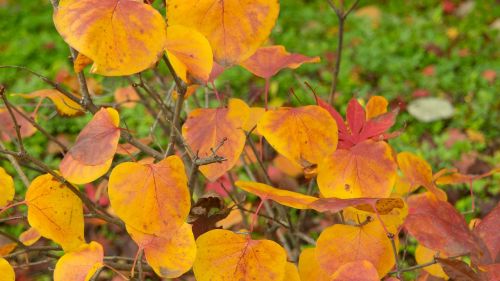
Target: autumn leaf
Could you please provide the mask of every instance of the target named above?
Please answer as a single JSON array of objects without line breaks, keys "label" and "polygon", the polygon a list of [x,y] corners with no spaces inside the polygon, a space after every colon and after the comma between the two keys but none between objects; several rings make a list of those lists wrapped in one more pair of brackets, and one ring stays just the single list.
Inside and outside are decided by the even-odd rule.
[{"label": "autumn leaf", "polygon": [[267,111],[260,120],[257,125],[258,132],[262,134],[275,150],[287,158],[305,167],[317,164],[327,155],[331,154],[336,149],[338,136],[336,122],[329,116],[328,112],[317,106],[310,105],[295,108],[285,107]]},{"label": "autumn leaf", "polygon": [[169,0],[167,3],[167,17],[170,25],[183,25],[197,30],[206,36],[212,47],[214,55],[214,59],[219,63],[225,66],[233,65],[243,61],[252,55],[258,48],[268,37],[276,21],[279,11],[279,2],[276,0],[262,0],[246,1],[228,0],[224,1],[210,0],[203,0],[199,1],[194,5],[190,2],[182,0]]},{"label": "autumn leaf", "polygon": [[18,245],[16,242],[11,242],[13,243],[8,243],[0,245],[0,257],[3,256],[10,254]]},{"label": "autumn leaf", "polygon": [[118,112],[112,108],[103,108],[96,113],[92,119],[79,134],[73,147],[69,150],[60,164],[60,169],[64,178],[73,183],[78,184],[82,184],[90,182],[96,179],[106,173],[110,166],[114,155],[116,151],[120,135],[119,120]]},{"label": "autumn leaf", "polygon": [[284,249],[275,242],[268,240],[252,240],[249,236],[245,235],[237,234],[227,230],[212,230],[199,237],[196,241],[198,251],[193,269],[197,281],[222,280],[228,280],[251,281],[255,280],[268,281],[283,280],[285,275],[286,253]]},{"label": "autumn leaf", "polygon": [[54,281],[64,281],[68,280],[79,281],[89,281],[96,271],[104,265],[104,254],[103,247],[98,243],[93,241],[88,244],[83,244],[72,252],[67,253],[60,258],[56,264],[54,272]]},{"label": "autumn leaf", "polygon": [[73,66],[75,73],[77,73],[82,72],[85,67],[93,63],[93,61],[89,58],[81,53],[78,53],[77,57],[76,58],[73,62]]},{"label": "autumn leaf", "polygon": [[498,231],[498,227],[500,220],[500,203],[497,203],[497,205],[489,214],[484,217],[478,225],[474,228],[473,232],[485,243],[490,255],[492,261],[500,263],[500,231]]},{"label": "autumn leaf", "polygon": [[500,168],[496,168],[484,173],[479,175],[475,175],[463,174],[455,171],[453,172],[443,174],[436,178],[435,179],[435,183],[439,185],[454,184],[459,184],[466,183],[468,184],[475,180],[490,176],[496,173],[500,173]]},{"label": "autumn leaf", "polygon": [[446,193],[435,185],[433,181],[432,169],[428,163],[423,159],[414,154],[407,152],[402,152],[397,155],[397,161],[400,169],[403,173],[410,184],[412,190],[419,186],[423,186],[429,191],[433,193],[437,198],[441,200],[446,201],[447,197]]},{"label": "autumn leaf", "polygon": [[[7,108],[0,108],[0,140],[2,141],[9,142],[14,139],[15,141],[17,138],[17,136],[15,128],[15,124]],[[26,138],[31,136],[38,130],[34,126],[21,115],[14,110],[12,112],[17,122],[20,127],[20,133],[22,138]],[[29,115],[25,113],[21,109],[17,109],[27,115]]]},{"label": "autumn leaf", "polygon": [[380,279],[376,269],[370,261],[364,260],[356,260],[358,261],[349,262],[344,264],[340,266],[336,272],[331,276],[331,281],[379,281]]},{"label": "autumn leaf", "polygon": [[244,131],[249,132],[253,129],[252,133],[256,134],[260,134],[257,128],[257,124],[265,113],[266,109],[262,107],[250,107],[250,112],[249,117],[242,127]]},{"label": "autumn leaf", "polygon": [[115,101],[120,107],[129,108],[134,108],[140,100],[140,98],[135,89],[133,86],[127,86],[129,87],[125,87],[117,88],[114,93],[114,97]]},{"label": "autumn leaf", "polygon": [[310,57],[295,53],[288,53],[283,45],[277,45],[275,46],[261,47],[251,56],[246,60],[241,63],[243,67],[255,75],[267,79],[277,74],[281,69],[288,68],[295,69],[299,67],[304,63],[316,63],[320,61],[320,57]]},{"label": "autumn leaf", "polygon": [[332,198],[320,198],[315,201],[308,206],[320,212],[324,212],[328,211],[333,212],[337,212],[344,209],[352,206],[360,210],[373,213],[377,212],[382,215],[390,213],[393,209],[398,208],[400,209],[404,207],[404,201],[400,198],[354,198],[350,199]]},{"label": "autumn leaf", "polygon": [[26,203],[28,207],[28,223],[34,228],[43,236],[54,241],[62,246],[65,251],[71,251],[77,248],[84,243],[84,230],[83,207],[81,200],[72,192],[49,174],[44,174],[34,179],[30,185],[26,194]]},{"label": "autumn leaf", "polygon": [[444,272],[453,280],[462,281],[482,281],[483,279],[480,275],[473,270],[468,264],[462,261],[458,260],[439,258],[435,258],[443,268]]},{"label": "autumn leaf", "polygon": [[369,120],[381,115],[387,112],[388,101],[383,97],[381,96],[372,96],[368,101],[366,105],[366,120]]},{"label": "autumn leaf", "polygon": [[385,142],[376,142],[371,140],[367,140],[352,147],[348,150],[344,149],[339,149],[326,157],[324,161],[319,164],[318,169],[318,185],[322,195],[325,197],[335,197],[344,199],[362,197],[388,197],[391,193],[396,177],[396,172],[397,166],[393,158],[390,146]]},{"label": "autumn leaf", "polygon": [[190,207],[190,196],[187,184],[187,178],[182,160],[177,156],[171,156],[155,164],[142,164],[131,162],[121,163],[113,169],[110,175],[108,186],[108,192],[112,208],[118,217],[134,230],[148,234],[169,233],[182,226],[189,213]]},{"label": "autumn leaf", "polygon": [[319,263],[316,257],[316,248],[306,248],[300,253],[299,260],[299,265],[298,265],[301,281],[330,281],[330,275],[320,267]]},{"label": "autumn leaf", "polygon": [[0,209],[8,204],[8,203],[14,199],[15,191],[13,178],[8,174],[6,172],[1,166],[0,168]]},{"label": "autumn leaf", "polygon": [[285,277],[284,275],[283,281],[301,281],[298,270],[295,264],[290,262],[287,262],[285,266]]},{"label": "autumn leaf", "polygon": [[[395,261],[390,240],[389,240],[385,231],[379,221],[371,221],[362,226],[354,226],[337,224],[327,228],[321,233],[317,241],[316,256],[322,269],[329,274],[333,274],[343,265],[350,262],[365,260],[370,261],[377,270],[379,276],[385,276],[395,264]],[[395,240],[397,249],[398,240],[396,235]]]},{"label": "autumn leaf", "polygon": [[143,249],[147,262],[160,277],[167,278],[175,278],[180,276],[189,270],[192,266],[194,262],[196,254],[196,243],[191,229],[191,225],[185,223],[177,229],[166,232],[162,232],[154,235],[148,234],[135,230],[131,227],[127,227],[127,231],[135,242]]},{"label": "autumn leaf", "polygon": [[409,212],[404,225],[408,232],[413,236],[424,246],[443,253],[449,256],[455,256],[477,251],[475,239],[469,230],[464,218],[456,210],[452,205],[445,201],[438,200],[432,193],[427,192],[425,193],[411,196],[408,198]]},{"label": "autumn leaf", "polygon": [[56,28],[66,42],[71,46],[95,62],[90,72],[110,76],[130,75],[145,70],[154,64],[164,52],[166,44],[166,24],[162,15],[151,6],[138,1],[130,0],[61,0],[54,14],[54,21]]},{"label": "autumn leaf", "polygon": [[[447,256],[443,254],[439,254],[439,252],[428,248],[419,244],[415,251],[415,258],[418,265],[422,265],[434,261],[435,256],[439,256],[445,259]],[[443,270],[443,269],[439,263],[431,265],[422,268],[426,271],[431,275],[445,279],[449,279]]]},{"label": "autumn leaf", "polygon": [[29,228],[29,229],[20,234],[19,239],[25,246],[30,246],[37,242],[41,237],[41,235],[36,228],[32,227]]},{"label": "autumn leaf", "polygon": [[[180,25],[170,25],[167,29],[167,46],[166,48],[169,59],[177,75],[185,82],[194,82],[199,81],[200,84],[206,84],[213,67],[213,54],[210,44],[203,34],[200,33],[195,29]],[[195,81],[191,81],[190,77]]]},{"label": "autumn leaf", "polygon": [[8,261],[1,257],[0,258],[0,271],[2,274],[2,276],[0,277],[2,281],[15,281],[15,273],[13,268],[9,263]]},{"label": "autumn leaf", "polygon": [[199,168],[203,175],[213,182],[233,167],[237,162],[243,150],[246,139],[245,133],[242,128],[248,118],[250,110],[244,101],[237,99],[230,99],[228,108],[206,109],[202,108],[196,109],[190,112],[187,119],[182,128],[182,134],[186,141],[193,151],[197,152],[199,157],[203,158],[212,156],[212,150],[218,147],[217,155],[223,157],[228,160],[218,163],[214,163],[202,166]]},{"label": "autumn leaf", "polygon": [[42,98],[49,98],[54,104],[57,110],[60,115],[71,116],[82,114],[84,111],[80,105],[69,98],[60,92],[54,89],[43,89],[45,90],[40,90],[33,92],[29,94],[16,94],[22,97],[27,99]]}]

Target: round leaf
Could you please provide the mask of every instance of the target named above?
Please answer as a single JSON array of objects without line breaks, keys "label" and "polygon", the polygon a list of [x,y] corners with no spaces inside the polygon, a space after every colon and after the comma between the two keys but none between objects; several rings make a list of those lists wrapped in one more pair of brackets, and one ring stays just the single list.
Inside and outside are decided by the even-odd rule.
[{"label": "round leaf", "polygon": [[1,278],[2,281],[15,281],[15,273],[13,268],[12,267],[8,262],[8,261],[3,258],[0,257],[0,271],[2,275]]},{"label": "round leaf", "polygon": [[90,279],[98,269],[102,267],[104,255],[103,248],[99,243],[92,241],[91,243],[82,245],[73,252],[67,253],[58,260],[54,272],[54,281],[64,281],[68,280],[77,281],[86,281]]}]

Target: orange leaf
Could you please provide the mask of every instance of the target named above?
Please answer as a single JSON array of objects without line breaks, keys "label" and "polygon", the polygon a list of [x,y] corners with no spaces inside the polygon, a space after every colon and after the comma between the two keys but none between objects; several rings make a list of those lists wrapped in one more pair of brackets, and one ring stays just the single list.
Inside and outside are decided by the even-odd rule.
[{"label": "orange leaf", "polygon": [[337,271],[331,276],[331,281],[379,281],[380,279],[375,268],[372,263],[366,260],[358,260],[352,262],[346,263],[339,267]]},{"label": "orange leaf", "polygon": [[81,53],[95,62],[90,72],[109,76],[130,75],[144,70],[153,65],[164,52],[166,43],[166,25],[163,16],[151,6],[138,1],[130,0],[62,0],[54,14],[54,21],[56,28],[66,42]]},{"label": "orange leaf", "polygon": [[98,269],[104,265],[104,252],[102,246],[98,243],[93,241],[88,244],[82,244],[79,248],[72,252],[67,253],[60,258],[57,263],[54,272],[54,281],[64,281],[68,280],[77,281],[86,281],[90,279]]},{"label": "orange leaf", "polygon": [[15,273],[13,268],[9,263],[8,261],[1,257],[0,258],[0,271],[2,275],[1,277],[0,277],[2,281],[15,281]]},{"label": "orange leaf", "polygon": [[83,207],[81,200],[72,192],[66,187],[55,179],[49,174],[45,174],[34,179],[28,189],[26,196],[26,203],[28,207],[28,223],[34,228],[43,236],[54,241],[62,246],[65,251],[72,251],[84,243],[84,230]]},{"label": "orange leaf", "polygon": [[258,195],[263,200],[270,199],[275,201],[283,205],[298,209],[310,209],[309,205],[317,200],[318,198],[286,190],[274,188],[265,184],[255,182],[245,181],[238,181],[234,183],[238,187],[248,192]]},{"label": "orange leaf", "polygon": [[[15,125],[10,114],[9,113],[8,109],[4,108],[0,108],[0,140],[7,142],[11,141],[13,139],[17,140],[17,135],[15,129]],[[37,130],[35,127],[14,110],[13,109],[13,114],[20,128],[21,137],[24,138],[29,137],[34,134]],[[17,109],[22,112],[26,115],[29,114],[24,113],[21,109]]]},{"label": "orange leaf", "polygon": [[311,105],[294,108],[284,107],[273,110],[267,111],[257,124],[258,132],[262,134],[275,150],[287,158],[305,167],[317,164],[326,156],[334,152],[337,146],[338,136],[336,123],[327,111],[318,106]]},{"label": "orange leaf", "polygon": [[348,198],[367,197],[388,197],[391,193],[396,177],[396,164],[393,158],[390,146],[384,142],[376,142],[371,140],[367,140],[352,147],[348,150],[340,149],[329,155],[318,167],[318,186],[323,196],[328,197]]},{"label": "orange leaf", "polygon": [[285,266],[285,277],[284,275],[283,281],[301,281],[298,270],[295,264],[290,262],[287,262]]},{"label": "orange leaf", "polygon": [[[392,249],[392,245],[379,221],[372,221],[362,226],[354,226],[337,224],[325,229],[320,235],[317,241],[316,256],[322,269],[329,274],[333,274],[338,268],[347,263],[357,261],[366,260],[372,263],[377,270],[379,276],[385,276],[395,264],[395,261]],[[397,249],[398,240],[396,235],[395,240]]]},{"label": "orange leaf", "polygon": [[111,205],[115,213],[119,217],[129,226],[134,230],[149,234],[169,233],[183,225],[189,213],[190,207],[190,195],[187,186],[187,179],[182,161],[178,156],[171,156],[155,164],[140,164],[132,162],[126,162],[120,164],[114,168],[110,175],[108,186],[108,192]]},{"label": "orange leaf", "polygon": [[318,261],[316,257],[316,248],[306,248],[300,253],[299,262],[299,272],[301,281],[330,281],[330,277],[320,266]]},{"label": "orange leaf", "polygon": [[41,237],[41,235],[36,228],[34,228],[32,227],[20,234],[19,239],[24,245],[29,246],[30,246],[37,242]]},{"label": "orange leaf", "polygon": [[60,92],[54,89],[43,89],[45,90],[40,90],[33,92],[29,94],[17,94],[24,98],[31,99],[40,97],[43,98],[49,98],[55,105],[57,110],[60,115],[73,116],[83,113],[83,110],[79,104],[70,99]]},{"label": "orange leaf", "polygon": [[[419,244],[416,249],[415,252],[415,258],[418,264],[420,265],[425,264],[434,260],[434,257],[438,255],[443,258],[446,258],[447,256],[439,253],[439,252],[425,247]],[[443,270],[443,268],[438,264],[435,264],[422,268],[430,274],[434,276],[446,279],[450,279],[448,277]]]},{"label": "orange leaf", "polygon": [[372,119],[387,112],[388,101],[383,97],[381,96],[372,96],[369,100],[365,108],[366,112],[366,118],[367,120]]},{"label": "orange leaf", "polygon": [[453,172],[440,176],[436,179],[435,180],[436,184],[442,185],[449,184],[454,184],[469,183],[472,181],[493,175],[494,173],[498,173],[500,172],[500,168],[496,168],[491,170],[490,171],[479,175],[475,175],[463,174],[457,172]]},{"label": "orange leaf", "polygon": [[256,126],[259,121],[265,113],[266,112],[265,108],[259,107],[250,107],[250,113],[249,117],[245,123],[242,127],[244,131],[250,132],[254,128],[253,133],[258,134],[259,134],[258,130],[257,130]]},{"label": "orange leaf", "polygon": [[433,181],[432,169],[428,163],[423,159],[414,154],[407,152],[402,152],[397,155],[397,161],[400,169],[403,173],[410,183],[412,189],[420,186],[424,186],[427,190],[431,192],[440,200],[446,201],[447,197],[445,192],[436,186]]},{"label": "orange leaf", "polygon": [[161,235],[154,235],[146,234],[129,227],[126,228],[132,238],[140,247],[144,249],[144,253],[147,261],[158,275],[164,278],[175,278],[180,276],[189,270],[192,266],[194,262],[196,254],[196,243],[191,229],[191,225],[184,223],[181,227],[174,231],[170,231],[166,233],[161,233]]},{"label": "orange leaf", "polygon": [[78,73],[82,71],[87,66],[93,63],[93,62],[91,59],[84,55],[80,53],[79,52],[76,58],[73,63],[75,73]]},{"label": "orange leaf", "polygon": [[18,245],[17,243],[13,242],[12,243],[8,243],[0,245],[0,256],[4,256],[7,255],[13,251]]},{"label": "orange leaf", "polygon": [[275,242],[268,240],[253,240],[246,235],[239,235],[227,230],[222,230],[216,229],[199,236],[196,242],[198,250],[193,269],[197,281],[226,280],[252,281],[256,280],[269,281],[283,280],[285,273],[285,268],[287,256],[285,250]]},{"label": "orange leaf", "polygon": [[404,201],[400,198],[354,198],[350,199],[330,198],[319,198],[314,202],[309,205],[309,207],[316,210],[320,212],[324,212],[328,211],[333,212],[337,212],[348,207],[354,206],[356,208],[368,212],[374,213],[375,211],[382,215],[390,213],[393,209],[398,208],[400,209],[404,207]]},{"label": "orange leaf", "polygon": [[[210,157],[214,148],[220,147],[217,151],[217,155],[223,157],[228,160],[218,163],[214,163],[202,166],[198,169],[211,181],[214,181],[233,167],[237,162],[243,150],[246,139],[246,137],[242,127],[248,118],[250,110],[244,101],[237,99],[230,99],[228,108],[206,109],[196,109],[190,112],[187,119],[182,128],[182,134],[186,141],[193,151],[197,152],[200,158]],[[219,145],[225,139],[222,146]]]},{"label": "orange leaf", "polygon": [[195,80],[200,81],[200,84],[206,84],[213,67],[213,54],[210,44],[206,38],[195,29],[180,25],[172,25],[167,28],[167,53],[176,73],[180,77],[186,82],[191,82],[187,75],[188,73]]},{"label": "orange leaf", "polygon": [[137,93],[134,87],[133,86],[129,86],[127,87],[117,88],[114,93],[114,98],[116,103],[118,103],[120,107],[129,108],[134,108],[136,104],[140,101],[140,98]]},{"label": "orange leaf", "polygon": [[8,203],[14,199],[15,191],[13,178],[8,174],[6,172],[1,166],[0,168],[0,209],[8,204]]},{"label": "orange leaf", "polygon": [[96,179],[106,173],[110,166],[114,155],[116,151],[120,135],[119,120],[118,112],[114,109],[110,108],[101,108],[94,116],[91,120],[80,133],[74,145],[68,152],[60,164],[61,174],[69,181],[78,184],[82,184],[90,182]]},{"label": "orange leaf", "polygon": [[274,25],[279,13],[279,2],[275,0],[262,0],[246,1],[228,0],[224,1],[210,0],[205,0],[197,1],[195,6],[190,1],[178,0],[169,0],[167,3],[167,16],[169,24],[174,25],[178,24],[193,28],[197,30],[206,36],[212,47],[215,60],[219,63],[226,66],[236,64],[250,57],[268,37]]},{"label": "orange leaf", "polygon": [[250,57],[241,63],[242,66],[253,74],[262,78],[269,78],[277,74],[281,69],[288,68],[295,69],[299,67],[304,63],[316,63],[320,61],[320,57],[310,57],[299,54],[287,52],[284,46],[276,45],[277,46],[261,47]]}]

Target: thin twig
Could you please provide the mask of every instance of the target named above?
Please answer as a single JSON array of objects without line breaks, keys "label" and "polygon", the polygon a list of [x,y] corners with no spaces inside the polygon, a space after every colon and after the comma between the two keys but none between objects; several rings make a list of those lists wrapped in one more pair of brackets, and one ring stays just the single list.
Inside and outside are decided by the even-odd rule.
[{"label": "thin twig", "polygon": [[[435,259],[429,262],[413,266],[402,269],[399,269],[399,273],[417,270],[418,269],[420,269],[437,263],[439,262]],[[448,259],[454,259],[462,257],[467,255],[469,254],[460,254],[462,255],[451,256],[453,257],[448,257]],[[391,275],[396,274],[398,273],[398,270],[394,271],[387,273]]]},{"label": "thin twig", "polygon": [[0,96],[5,104],[11,118],[14,124],[14,128],[17,136],[18,141],[17,143],[19,151],[24,152],[25,152],[25,150],[22,139],[21,132],[21,127],[18,122],[15,116],[11,107],[11,104],[9,103],[5,94],[5,87],[2,85],[0,85]]},{"label": "thin twig", "polygon": [[[28,178],[20,166],[19,162],[17,160],[14,156],[10,155],[6,155],[6,158],[9,160],[19,176],[26,188],[28,188],[30,184],[30,182]],[[3,142],[0,139],[0,149],[6,149],[6,148]]]}]

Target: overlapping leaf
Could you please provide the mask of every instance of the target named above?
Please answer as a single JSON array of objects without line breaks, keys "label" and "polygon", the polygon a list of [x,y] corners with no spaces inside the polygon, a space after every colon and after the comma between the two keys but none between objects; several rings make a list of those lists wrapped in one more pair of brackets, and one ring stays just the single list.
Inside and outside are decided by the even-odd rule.
[{"label": "overlapping leaf", "polygon": [[480,238],[484,241],[489,252],[492,262],[500,263],[500,231],[497,230],[500,224],[500,203],[497,203],[497,205],[487,216],[483,218],[481,222],[475,227],[473,232]]},{"label": "overlapping leaf", "polygon": [[45,90],[40,90],[33,92],[29,94],[17,94],[27,99],[42,98],[49,98],[54,104],[59,114],[69,116],[74,116],[83,113],[84,111],[79,104],[70,99],[66,96],[60,92],[54,89],[43,89]]},{"label": "overlapping leaf", "polygon": [[190,112],[187,119],[182,128],[182,134],[186,141],[193,151],[197,152],[199,157],[203,158],[213,156],[212,150],[218,148],[217,155],[223,157],[228,160],[218,163],[214,163],[202,166],[198,169],[211,181],[214,181],[233,167],[237,162],[243,150],[246,139],[246,137],[242,127],[248,119],[250,110],[244,101],[237,99],[230,99],[228,108],[206,109],[196,109]]},{"label": "overlapping leaf", "polygon": [[319,263],[316,257],[316,248],[305,248],[300,254],[298,266],[299,270],[300,277],[302,281],[330,281],[330,275],[320,267]]},{"label": "overlapping leaf", "polygon": [[255,75],[267,79],[277,74],[281,69],[288,68],[295,69],[299,67],[304,63],[315,63],[320,61],[320,57],[310,57],[300,54],[287,52],[284,46],[278,45],[274,45],[276,46],[261,47],[251,56],[246,60],[241,63],[243,67]]},{"label": "overlapping leaf", "polygon": [[285,266],[285,277],[284,275],[283,281],[301,281],[298,270],[295,264],[290,262],[287,262]]},{"label": "overlapping leaf", "polygon": [[181,227],[189,214],[190,206],[190,195],[187,186],[187,179],[182,161],[178,156],[171,156],[155,164],[142,164],[131,162],[122,163],[115,167],[110,175],[108,186],[108,192],[112,208],[117,215],[134,230],[149,234],[169,233]]},{"label": "overlapping leaf", "polygon": [[97,270],[103,266],[104,253],[103,248],[99,243],[93,241],[88,244],[83,244],[78,248],[71,252],[67,253],[58,260],[54,272],[54,281],[64,281],[68,280],[79,281],[88,281],[94,274]]},{"label": "overlapping leaf", "polygon": [[287,158],[305,167],[317,164],[326,156],[335,151],[338,139],[337,126],[334,120],[329,116],[328,112],[318,106],[311,105],[294,108],[283,107],[273,110],[267,111],[260,120],[257,125],[258,132],[262,134],[275,150]]},{"label": "overlapping leaf", "polygon": [[11,201],[13,200],[15,194],[14,183],[13,178],[8,174],[6,172],[1,166],[0,169],[0,209],[5,206]]},{"label": "overlapping leaf", "polygon": [[74,145],[65,156],[60,165],[60,169],[62,174],[68,181],[79,184],[91,182],[106,173],[110,166],[114,155],[116,151],[120,135],[119,120],[118,112],[114,109],[110,108],[101,108],[94,116],[91,120],[80,133]]},{"label": "overlapping leaf", "polygon": [[339,149],[332,154],[329,154],[325,159],[318,167],[318,184],[323,197],[353,198],[362,197],[388,197],[391,193],[396,177],[396,172],[397,166],[393,158],[390,146],[384,142],[376,142],[371,140],[367,140],[352,147],[348,150],[344,149]]},{"label": "overlapping leaf", "polygon": [[[421,245],[418,245],[415,251],[415,257],[417,264],[421,265],[433,261],[435,256],[439,253]],[[448,277],[443,270],[443,268],[439,264],[435,264],[422,268],[430,274],[434,276],[446,279],[448,279]],[[447,256],[443,254],[438,255],[443,258],[446,258]]]},{"label": "overlapping leaf", "polygon": [[215,60],[221,64],[227,66],[239,63],[251,56],[268,37],[276,21],[279,11],[279,2],[275,0],[262,0],[246,1],[228,0],[224,1],[210,0],[204,0],[198,1],[194,4],[188,1],[180,0],[169,0],[167,3],[167,17],[170,25],[184,25],[193,28],[197,30],[206,36],[212,47]]},{"label": "overlapping leaf", "polygon": [[2,281],[15,281],[15,273],[13,268],[12,267],[8,262],[8,261],[1,257],[0,258],[0,271],[2,275],[1,278]]},{"label": "overlapping leaf", "polygon": [[198,238],[196,242],[198,250],[193,269],[197,281],[222,280],[228,280],[251,281],[255,280],[270,281],[283,280],[285,275],[286,253],[284,249],[273,241],[267,240],[253,240],[249,237],[245,235],[239,235],[227,230],[211,230]]},{"label": "overlapping leaf", "polygon": [[84,242],[84,230],[83,207],[81,200],[66,187],[55,179],[49,174],[45,174],[34,179],[28,189],[26,196],[26,203],[28,207],[28,222],[34,228],[43,236],[54,241],[62,246],[65,251],[71,251],[79,247]]},{"label": "overlapping leaf", "polygon": [[311,204],[317,200],[318,198],[310,196],[287,190],[274,188],[265,184],[260,183],[256,182],[242,181],[238,181],[234,184],[238,187],[246,191],[257,195],[263,199],[263,200],[270,199],[279,203],[293,208],[300,209],[309,209]]},{"label": "overlapping leaf", "polygon": [[377,273],[377,269],[373,265],[372,263],[366,260],[359,260],[357,261],[349,262],[340,266],[336,272],[331,276],[331,281],[376,281],[380,280],[380,279]]},{"label": "overlapping leaf", "polygon": [[100,74],[109,76],[128,75],[136,73],[146,69],[153,65],[164,52],[166,44],[166,24],[162,15],[151,6],[140,1],[128,0],[62,0],[54,14],[54,22],[57,30],[68,44],[92,60],[94,64],[91,71]]}]

